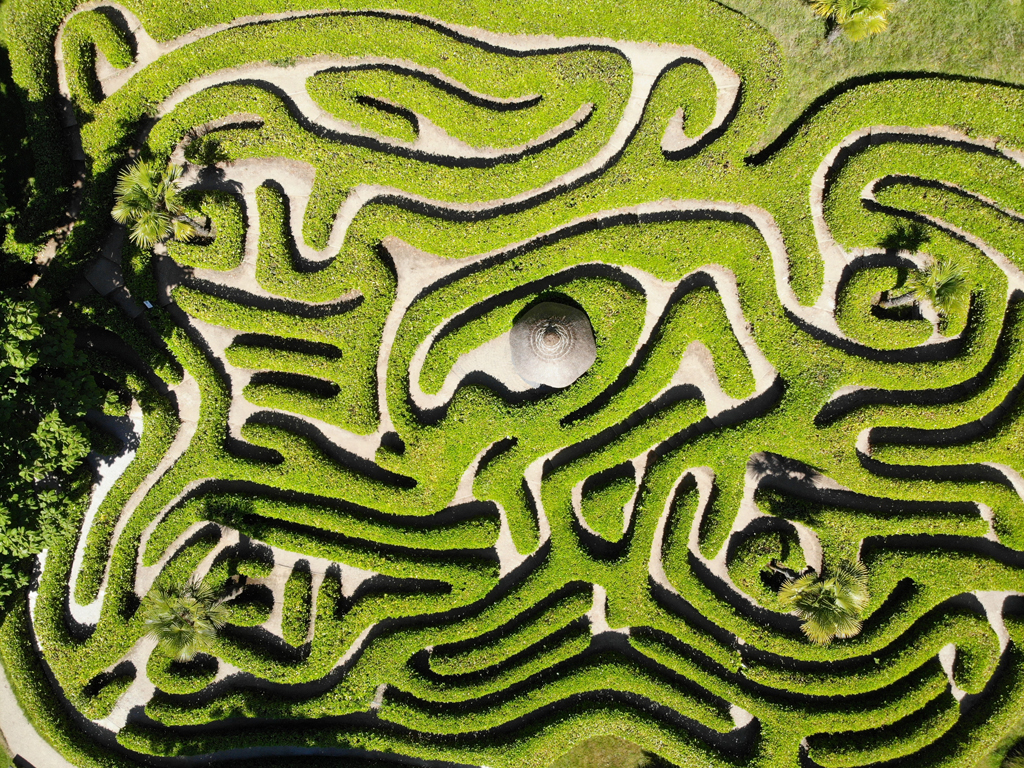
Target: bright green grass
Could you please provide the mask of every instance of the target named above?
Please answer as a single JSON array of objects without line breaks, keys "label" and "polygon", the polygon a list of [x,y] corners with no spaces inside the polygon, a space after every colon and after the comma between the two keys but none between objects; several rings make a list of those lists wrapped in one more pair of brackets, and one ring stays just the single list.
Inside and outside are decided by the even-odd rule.
[{"label": "bright green grass", "polygon": [[0,733],[0,757],[3,758],[5,766],[9,766],[14,755],[4,738],[2,733]]},{"label": "bright green grass", "polygon": [[914,0],[913,4],[899,2],[890,17],[889,30],[867,40],[854,43],[842,35],[829,43],[824,22],[813,15],[809,5],[799,0],[768,2],[762,0],[719,0],[764,26],[779,42],[786,62],[785,73],[786,91],[765,133],[764,141],[776,137],[825,91],[849,79],[890,72],[930,72],[977,77],[1024,85],[1024,5],[1014,0]]},{"label": "bright green grass", "polygon": [[610,736],[597,736],[582,742],[552,764],[551,768],[655,768],[661,764],[658,758],[634,744],[618,737]]}]

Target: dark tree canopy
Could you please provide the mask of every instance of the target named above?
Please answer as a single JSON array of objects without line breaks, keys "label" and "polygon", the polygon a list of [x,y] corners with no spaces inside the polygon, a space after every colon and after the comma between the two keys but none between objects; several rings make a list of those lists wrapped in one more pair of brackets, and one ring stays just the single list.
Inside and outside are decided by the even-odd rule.
[{"label": "dark tree canopy", "polygon": [[[32,266],[11,232],[32,186],[19,154],[24,132],[12,121],[21,113],[8,79],[0,77],[0,228],[0,362],[0,490],[0,611],[11,593],[28,582],[32,556],[63,534],[75,518],[68,515],[66,489],[90,449],[87,429],[82,419],[86,410],[99,403],[100,395],[83,352],[75,348],[73,330],[42,288],[27,288]],[[0,75],[8,74],[4,65]]]}]

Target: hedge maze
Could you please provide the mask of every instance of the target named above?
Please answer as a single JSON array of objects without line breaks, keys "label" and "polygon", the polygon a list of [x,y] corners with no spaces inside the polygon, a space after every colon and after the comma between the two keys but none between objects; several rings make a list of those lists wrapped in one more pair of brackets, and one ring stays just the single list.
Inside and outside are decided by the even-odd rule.
[{"label": "hedge maze", "polygon": [[[102,1],[54,10],[49,46],[30,40],[17,66],[39,91],[59,95],[84,181],[76,196],[80,220],[57,258],[86,268],[97,341],[125,395],[127,415],[106,419],[125,443],[98,466],[77,542],[46,553],[31,610],[32,658],[97,748],[87,764],[196,765],[194,757],[317,765],[408,757],[474,765],[543,767],[590,734],[620,734],[680,767],[972,766],[1024,712],[1024,424],[1019,397],[1024,377],[1024,91],[997,83],[897,74],[835,89],[782,134],[760,141],[782,71],[766,32],[717,5],[652,20],[566,8],[563,16],[499,4],[485,12],[420,2],[401,10],[305,11],[285,2],[213,9]],[[187,204],[210,236],[141,252],[109,218],[115,174],[136,154],[184,165]],[[816,647],[778,602],[769,562],[797,571],[848,558],[868,565],[872,598],[861,634]],[[185,665],[154,654],[138,608],[154,584],[195,574],[231,589],[233,616],[211,653]],[[593,326],[598,359],[566,388],[531,386],[510,365],[509,336],[515,318],[546,300],[582,308]],[[883,310],[875,301],[933,258],[955,259],[969,276],[970,305],[940,318],[928,303]]]}]

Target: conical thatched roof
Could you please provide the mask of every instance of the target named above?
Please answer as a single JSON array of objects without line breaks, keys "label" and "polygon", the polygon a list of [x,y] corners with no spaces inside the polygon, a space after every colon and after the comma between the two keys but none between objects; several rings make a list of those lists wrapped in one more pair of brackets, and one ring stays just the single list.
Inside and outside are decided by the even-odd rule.
[{"label": "conical thatched roof", "polygon": [[553,302],[545,302],[534,307],[517,320],[512,329],[510,338],[512,362],[518,375],[530,383],[560,388],[568,386],[589,369],[596,359],[596,343],[588,316],[582,311],[573,307]]}]

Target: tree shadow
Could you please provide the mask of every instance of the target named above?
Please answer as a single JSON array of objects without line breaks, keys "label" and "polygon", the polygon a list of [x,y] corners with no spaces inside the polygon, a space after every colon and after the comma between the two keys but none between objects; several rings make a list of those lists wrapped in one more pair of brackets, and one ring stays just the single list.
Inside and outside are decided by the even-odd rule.
[{"label": "tree shadow", "polygon": [[918,221],[898,220],[894,223],[893,229],[880,238],[877,245],[887,250],[898,251],[902,250],[912,252],[918,251],[922,246],[930,241],[930,236],[926,227]]},{"label": "tree shadow", "polygon": [[197,165],[204,166],[211,166],[230,161],[230,157],[224,148],[219,138],[208,134],[194,134],[185,152],[186,158]]}]

